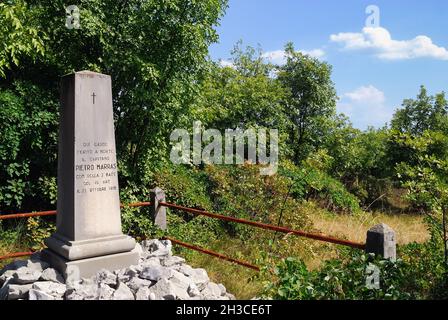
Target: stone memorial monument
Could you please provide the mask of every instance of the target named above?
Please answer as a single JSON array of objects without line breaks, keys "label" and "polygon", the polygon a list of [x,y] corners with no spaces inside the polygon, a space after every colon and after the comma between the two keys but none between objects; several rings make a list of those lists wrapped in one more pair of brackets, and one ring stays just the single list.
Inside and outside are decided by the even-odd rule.
[{"label": "stone memorial monument", "polygon": [[61,86],[61,98],[58,161],[58,180],[57,225],[56,232],[46,240],[47,249],[43,251],[43,256],[50,264],[61,272],[67,280],[92,276],[100,269],[117,270],[138,263],[139,257],[134,239],[122,233],[121,227],[120,206],[112,101],[111,78],[107,75],[86,71],[82,71],[63,76]]}]

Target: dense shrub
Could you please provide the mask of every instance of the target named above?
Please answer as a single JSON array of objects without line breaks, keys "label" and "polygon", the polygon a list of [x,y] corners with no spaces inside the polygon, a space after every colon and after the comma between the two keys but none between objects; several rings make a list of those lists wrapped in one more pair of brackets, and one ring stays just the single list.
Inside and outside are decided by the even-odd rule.
[{"label": "dense shrub", "polygon": [[56,176],[57,130],[57,102],[53,100],[51,91],[39,87],[28,82],[16,81],[9,89],[0,89],[0,153],[0,207],[3,211],[14,211],[20,209],[30,209],[45,208],[51,204],[51,195],[41,192],[48,186],[47,182]]},{"label": "dense shrub", "polygon": [[303,163],[301,167],[296,166],[289,162],[284,162],[279,171],[281,175],[290,178],[291,182],[291,193],[294,198],[299,199],[314,199],[321,203],[321,205],[327,209],[338,212],[351,213],[355,213],[360,212],[359,202],[358,198],[349,192],[342,183],[329,175],[324,171],[308,161]]},{"label": "dense shrub", "polygon": [[[215,210],[226,215],[272,224],[276,224],[280,223],[289,227],[297,229],[306,229],[311,225],[308,217],[300,213],[298,202],[288,195],[288,191],[290,180],[280,175],[264,176],[259,174],[260,167],[253,165],[248,164],[240,166],[210,166],[205,168],[211,182],[211,194],[213,198]],[[243,240],[254,236],[254,229],[245,225],[230,223],[223,223],[226,230],[232,234],[241,237]]]},{"label": "dense shrub", "polygon": [[[274,270],[275,281],[266,281],[264,296],[276,299],[402,299],[448,299],[448,282],[441,241],[439,235],[434,236],[427,242],[422,244],[412,243],[399,248],[399,259],[395,262],[384,260],[353,250],[344,251],[342,259],[333,259],[325,262],[322,268],[312,271],[308,270],[303,261],[293,258],[287,258],[281,261]],[[369,269],[374,264],[380,271],[379,276],[380,284],[379,289],[369,288],[366,284],[366,278],[370,273]],[[271,274],[267,276],[272,279]]]}]

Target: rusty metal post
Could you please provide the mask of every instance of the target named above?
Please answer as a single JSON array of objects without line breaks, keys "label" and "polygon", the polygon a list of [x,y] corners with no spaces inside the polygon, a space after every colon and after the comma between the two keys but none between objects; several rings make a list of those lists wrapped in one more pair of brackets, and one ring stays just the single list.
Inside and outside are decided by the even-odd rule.
[{"label": "rusty metal post", "polygon": [[167,229],[166,212],[166,208],[165,206],[161,206],[160,203],[162,203],[166,201],[165,192],[161,189],[157,187],[150,191],[151,212],[151,216],[152,220],[155,225],[159,226],[160,229],[165,230]]}]

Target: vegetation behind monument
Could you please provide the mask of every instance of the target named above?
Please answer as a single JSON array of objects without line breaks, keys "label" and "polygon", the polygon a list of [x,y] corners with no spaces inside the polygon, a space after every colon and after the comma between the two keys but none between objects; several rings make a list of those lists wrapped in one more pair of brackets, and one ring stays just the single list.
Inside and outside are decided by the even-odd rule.
[{"label": "vegetation behind monument", "polygon": [[[158,186],[165,190],[169,201],[182,205],[307,230],[313,230],[312,215],[318,211],[357,216],[371,210],[379,210],[392,214],[402,213],[427,215],[432,238],[428,243],[402,246],[402,274],[388,273],[396,291],[377,295],[372,298],[440,297],[446,291],[441,234],[441,214],[446,207],[448,138],[447,102],[443,93],[431,96],[423,86],[415,99],[406,99],[389,126],[361,131],[354,128],[346,117],[335,112],[337,99],[329,64],[297,52],[291,43],[286,45],[288,59],[283,67],[267,64],[259,50],[236,44],[231,67],[223,67],[208,58],[208,46],[217,40],[216,27],[226,8],[226,0],[102,1],[80,1],[81,29],[65,28],[65,9],[63,1],[17,1],[0,3],[0,39],[4,45],[0,57],[0,212],[5,213],[53,208],[56,201],[57,135],[60,76],[78,70],[98,71],[112,76],[114,109],[122,202],[145,200],[151,187]],[[280,167],[277,176],[260,176],[256,167],[250,165],[234,166],[173,165],[169,160],[170,134],[174,128],[191,128],[194,120],[200,120],[205,128],[278,128],[280,135]],[[244,254],[269,265],[289,256],[301,257],[311,255],[313,248],[305,240],[275,237],[270,233],[203,218],[195,218],[173,211],[169,218],[170,234],[198,245],[227,249],[226,243],[243,241],[248,251],[235,250],[234,255]],[[323,298],[331,296],[335,298],[371,298],[359,284],[349,282],[354,269],[364,267],[357,255],[336,250],[334,257],[320,272],[309,273],[300,262],[283,261],[278,270],[280,281],[269,283],[267,293],[278,298]],[[1,240],[6,246],[12,243],[38,248],[51,231],[51,219],[29,219],[27,225],[1,224]],[[128,209],[122,211],[124,231],[135,236],[159,236],[144,210]],[[341,269],[340,283],[324,282],[325,276]],[[318,286],[313,295],[305,288]],[[197,258],[197,254],[185,251],[184,255]]]}]

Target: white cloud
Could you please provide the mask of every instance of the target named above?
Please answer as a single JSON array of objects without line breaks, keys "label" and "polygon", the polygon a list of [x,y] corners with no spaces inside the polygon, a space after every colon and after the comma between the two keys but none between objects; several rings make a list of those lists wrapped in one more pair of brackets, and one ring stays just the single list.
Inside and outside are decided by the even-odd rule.
[{"label": "white cloud", "polygon": [[[287,56],[284,50],[276,50],[274,51],[269,51],[262,54],[262,57],[274,64],[282,65],[286,63]],[[310,56],[315,58],[322,59],[325,55],[325,51],[321,49],[314,49],[312,50],[298,50],[302,53]]]},{"label": "white cloud", "polygon": [[341,96],[341,98],[347,97],[349,99],[354,102],[360,103],[361,102],[371,104],[380,104],[384,103],[385,99],[385,96],[383,92],[375,87],[371,85],[367,86],[362,86],[355,90],[351,92],[346,93]]},{"label": "white cloud", "polygon": [[362,86],[353,91],[342,94],[337,106],[338,111],[348,115],[356,128],[365,129],[369,126],[381,127],[382,126],[391,119],[393,112],[385,105],[386,99],[384,93],[372,85]]},{"label": "white cloud", "polygon": [[286,63],[286,58],[287,58],[284,50],[277,50],[273,51],[269,51],[262,54],[262,57],[274,64],[282,65]]},{"label": "white cloud", "polygon": [[330,40],[334,42],[342,44],[346,50],[373,50],[378,58],[389,60],[414,59],[417,58],[430,58],[442,60],[448,60],[448,52],[447,48],[436,46],[428,36],[420,35],[410,40],[394,40],[388,30],[381,27],[376,28],[368,27],[364,27],[361,33],[340,33],[331,35]]},{"label": "white cloud", "polygon": [[221,67],[226,67],[235,68],[234,64],[232,64],[234,63],[228,60],[224,60],[222,59],[218,61],[220,62],[219,63]]},{"label": "white cloud", "polygon": [[301,50],[302,53],[310,56],[316,58],[323,58],[325,55],[325,51],[321,49],[314,49],[309,51],[305,50]]}]

